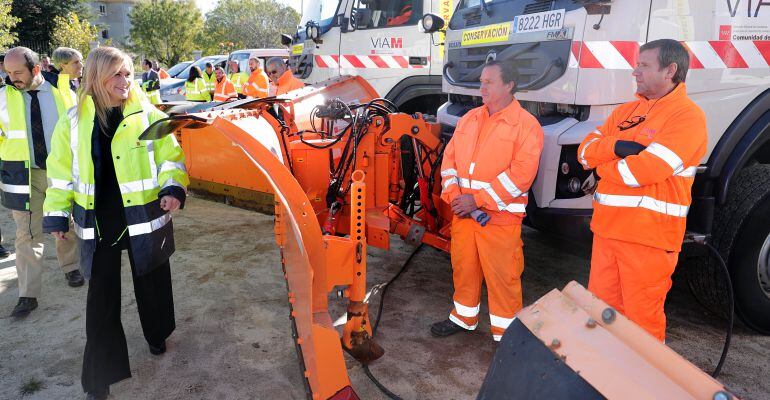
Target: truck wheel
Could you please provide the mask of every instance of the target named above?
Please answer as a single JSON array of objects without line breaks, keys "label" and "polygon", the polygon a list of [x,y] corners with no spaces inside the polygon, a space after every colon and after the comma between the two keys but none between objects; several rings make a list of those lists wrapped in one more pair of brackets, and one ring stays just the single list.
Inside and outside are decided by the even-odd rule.
[{"label": "truck wheel", "polygon": [[[735,296],[735,306],[737,314],[746,325],[764,334],[770,334],[770,165],[760,165],[749,166],[741,171],[733,184],[725,206],[717,210],[715,216],[712,243],[719,251],[727,262],[730,270]],[[691,289],[700,302],[716,313],[725,315],[727,300],[726,283],[722,276],[721,268],[715,259],[705,258],[686,269],[687,278]]]}]

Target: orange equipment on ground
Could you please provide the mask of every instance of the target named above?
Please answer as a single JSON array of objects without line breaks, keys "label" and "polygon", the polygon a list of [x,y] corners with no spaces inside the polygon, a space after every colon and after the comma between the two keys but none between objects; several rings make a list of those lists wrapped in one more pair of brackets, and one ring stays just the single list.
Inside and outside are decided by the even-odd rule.
[{"label": "orange equipment on ground", "polygon": [[[256,192],[274,201],[276,243],[280,248],[295,341],[309,399],[358,399],[347,375],[343,349],[364,364],[383,356],[383,349],[373,340],[366,295],[367,245],[388,248],[390,232],[401,234],[409,244],[423,242],[448,251],[451,210],[439,197],[440,183],[439,170],[444,145],[438,125],[419,115],[398,114],[386,100],[376,99],[374,90],[360,77],[341,77],[279,97],[237,101],[208,108],[202,104],[189,105],[187,110],[167,108],[170,118],[153,124],[141,138],[149,139],[174,132],[186,154],[186,165],[192,182],[189,188],[247,201]],[[688,387],[700,385],[709,390],[718,384],[681,360],[644,367],[645,350],[658,359],[662,353],[669,362],[675,354],[635,326],[620,316],[608,332],[620,326],[632,331],[631,340],[615,341],[608,355],[635,353],[636,367],[654,376],[656,367],[661,381],[692,377]],[[570,359],[592,358],[580,350],[581,346],[601,347],[602,343],[613,338],[603,329],[594,330],[595,337],[578,336],[580,340],[565,342]],[[328,299],[332,292],[348,299],[347,319],[339,332],[333,325]],[[573,296],[573,301],[581,304],[582,309],[569,308],[569,319],[584,318],[583,313],[598,321],[603,308],[587,305],[591,300]],[[538,331],[537,313],[521,317],[535,334],[553,334],[546,328]],[[401,155],[409,151],[418,162],[404,169]],[[403,184],[409,171],[416,173],[417,182],[413,188]],[[604,394],[600,377],[594,387]],[[676,387],[669,385],[670,393],[681,394]],[[624,370],[632,380],[637,371]],[[621,372],[610,371],[618,382]],[[673,398],[664,390],[659,398]],[[635,381],[636,386],[644,386],[645,381]]]}]

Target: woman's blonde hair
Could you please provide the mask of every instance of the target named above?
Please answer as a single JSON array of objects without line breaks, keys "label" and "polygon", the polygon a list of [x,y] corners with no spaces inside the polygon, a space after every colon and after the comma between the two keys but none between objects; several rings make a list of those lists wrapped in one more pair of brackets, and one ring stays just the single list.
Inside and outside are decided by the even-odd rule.
[{"label": "woman's blonde hair", "polygon": [[[129,56],[117,48],[109,47],[98,47],[90,52],[86,61],[81,85],[78,95],[78,107],[84,107],[86,96],[91,96],[94,102],[96,115],[103,127],[107,125],[107,114],[110,107],[110,95],[106,83],[110,79],[124,67],[130,72],[129,83],[130,90],[133,83],[133,76],[134,72],[132,60]],[[120,107],[122,111],[127,101],[132,101],[133,91],[129,90],[129,97]]]}]

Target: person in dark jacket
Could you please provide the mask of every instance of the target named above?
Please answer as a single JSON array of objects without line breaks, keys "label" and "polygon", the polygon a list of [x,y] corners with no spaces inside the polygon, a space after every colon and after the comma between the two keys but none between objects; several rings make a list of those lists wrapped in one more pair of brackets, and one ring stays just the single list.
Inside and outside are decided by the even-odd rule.
[{"label": "person in dark jacket", "polygon": [[173,134],[157,140],[142,140],[138,138],[148,126],[166,115],[151,105],[132,83],[133,70],[131,59],[117,48],[99,47],[89,54],[76,108],[59,120],[48,160],[50,182],[44,207],[43,230],[60,237],[66,229],[67,214],[71,207],[81,255],[81,268],[89,283],[86,310],[86,344],[83,363],[82,386],[89,399],[105,399],[109,393],[109,385],[131,376],[126,339],[120,319],[121,307],[121,254],[127,249],[132,271],[134,291],[144,336],[153,355],[160,355],[166,351],[166,340],[175,328],[174,312],[169,257],[175,251],[171,213],[184,205],[188,180],[182,151]]}]

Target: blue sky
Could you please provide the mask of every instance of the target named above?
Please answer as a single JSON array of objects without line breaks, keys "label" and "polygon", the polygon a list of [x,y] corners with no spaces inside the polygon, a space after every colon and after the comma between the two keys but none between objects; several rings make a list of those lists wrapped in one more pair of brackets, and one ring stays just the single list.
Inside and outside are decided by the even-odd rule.
[{"label": "blue sky", "polygon": [[[198,7],[202,10],[204,14],[215,7],[218,1],[219,0],[195,0]],[[301,13],[301,6],[302,0],[277,0],[283,3],[290,5],[296,9]]]}]

